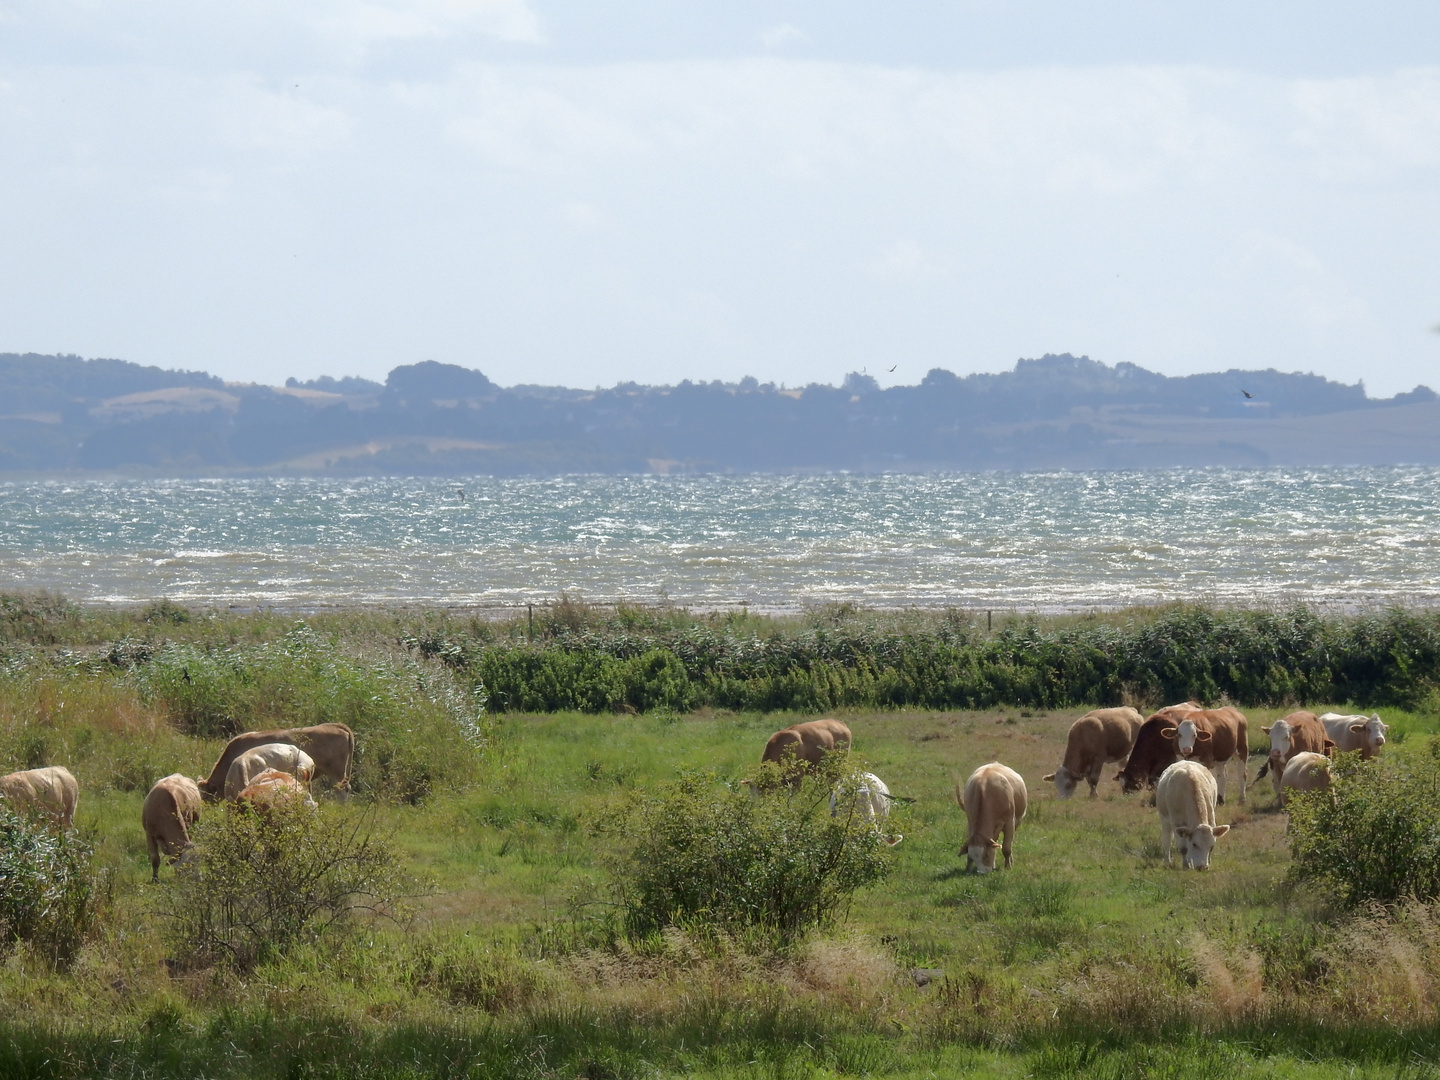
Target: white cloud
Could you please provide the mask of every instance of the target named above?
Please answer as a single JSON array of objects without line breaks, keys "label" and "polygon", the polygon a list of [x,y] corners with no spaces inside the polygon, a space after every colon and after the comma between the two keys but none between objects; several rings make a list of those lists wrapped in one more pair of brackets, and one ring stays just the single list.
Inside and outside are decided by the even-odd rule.
[{"label": "white cloud", "polygon": [[759,34],[759,42],[764,49],[773,51],[787,46],[805,41],[807,36],[801,29],[790,23],[786,22],[769,27]]}]

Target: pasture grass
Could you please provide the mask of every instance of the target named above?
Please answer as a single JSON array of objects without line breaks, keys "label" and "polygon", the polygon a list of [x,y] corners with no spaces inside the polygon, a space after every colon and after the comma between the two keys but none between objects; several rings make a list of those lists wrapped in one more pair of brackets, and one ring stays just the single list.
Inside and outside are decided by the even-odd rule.
[{"label": "pasture grass", "polygon": [[[445,714],[444,680],[464,681],[443,659],[406,661],[393,617],[369,614],[350,627],[355,664],[391,664],[377,694],[402,674],[429,687],[412,700],[395,689],[384,711],[387,738],[408,736],[428,754],[458,755],[414,801],[379,791],[322,803],[322,813],[363,818],[394,845],[420,882],[409,923],[370,922],[239,974],[221,967],[186,971],[169,964],[163,936],[172,870],[152,887],[138,812],[149,782],[174,770],[203,776],[224,740],[182,732],[175,716],[121,673],[78,666],[26,667],[0,679],[0,769],[66,763],[82,784],[77,829],[94,846],[104,892],[98,926],[70,969],[58,973],[21,946],[0,961],[0,1075],[43,1077],[829,1077],[834,1076],[1435,1077],[1440,1056],[1440,921],[1429,906],[1348,915],[1286,881],[1290,851],[1268,779],[1239,806],[1234,783],[1219,820],[1233,825],[1205,874],[1167,869],[1160,856],[1158,817],[1139,797],[1121,797],[1109,766],[1098,797],[1058,801],[1040,778],[1058,764],[1074,710],[841,711],[855,733],[854,758],[914,803],[899,804],[888,828],[903,835],[888,882],[856,895],[841,923],[791,946],[691,927],[632,940],[615,936],[608,889],[626,846],[623,824],[629,801],[687,768],[713,771],[717,783],[743,775],[771,731],[807,716],[702,710],[684,715],[509,714],[493,719],[482,747],[435,733]],[[965,819],[954,803],[953,782],[990,759],[1014,766],[1028,781],[1031,808],[1017,836],[1014,869],[982,877],[961,872]],[[1394,755],[1425,754],[1437,716],[1384,708]],[[267,617],[223,632],[238,645],[264,645],[291,631],[293,620]],[[1290,709],[1249,707],[1252,778],[1267,748],[1260,728]],[[193,631],[189,622],[142,624]]]}]

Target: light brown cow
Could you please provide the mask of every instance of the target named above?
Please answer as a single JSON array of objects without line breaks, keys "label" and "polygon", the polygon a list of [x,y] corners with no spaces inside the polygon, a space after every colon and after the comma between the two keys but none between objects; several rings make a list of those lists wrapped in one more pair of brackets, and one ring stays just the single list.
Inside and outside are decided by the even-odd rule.
[{"label": "light brown cow", "polygon": [[78,799],[78,784],[73,775],[64,767],[54,766],[16,772],[0,777],[0,793],[18,813],[32,808],[43,812],[66,829],[72,826]]},{"label": "light brown cow", "polygon": [[1297,711],[1261,729],[1270,739],[1271,747],[1267,760],[1255,777],[1257,784],[1268,772],[1279,804],[1283,806],[1282,777],[1287,764],[1297,754],[1307,752],[1325,754],[1335,749],[1335,743],[1328,737],[1325,727],[1316,715],[1307,711]]},{"label": "light brown cow", "polygon": [[1285,793],[1290,790],[1306,791],[1311,790],[1324,790],[1330,787],[1332,779],[1330,771],[1331,760],[1326,754],[1310,752],[1302,752],[1294,755],[1286,765],[1282,778],[1280,801],[1281,806],[1285,806]]},{"label": "light brown cow", "polygon": [[231,766],[236,758],[257,746],[273,743],[287,743],[299,746],[315,761],[316,776],[327,777],[342,791],[348,788],[350,768],[354,750],[354,734],[347,725],[335,723],[317,725],[312,727],[250,732],[232,738],[218,759],[209,777],[198,782],[203,798],[220,799]]},{"label": "light brown cow", "polygon": [[[967,841],[962,853],[967,859],[966,868],[984,874],[995,870],[995,850],[1002,849],[1004,866],[1011,867],[1014,836],[1027,809],[1027,791],[1023,778],[1016,772],[998,761],[980,766],[972,773],[962,789],[956,776],[955,794],[967,817]],[[1003,844],[996,839],[1003,834]]]},{"label": "light brown cow", "polygon": [[1043,777],[1044,782],[1055,782],[1057,796],[1064,800],[1072,796],[1082,778],[1089,782],[1090,798],[1095,798],[1103,767],[1107,762],[1127,760],[1143,720],[1139,712],[1129,706],[1090,711],[1076,720],[1069,730],[1063,763],[1052,773]]},{"label": "light brown cow", "polygon": [[798,783],[799,775],[805,767],[818,764],[827,752],[849,749],[851,741],[851,730],[842,722],[828,718],[796,724],[775,733],[770,737],[762,754],[761,763],[778,763],[784,771],[789,771],[786,767],[787,762],[794,762],[791,782]]},{"label": "light brown cow", "polygon": [[1239,803],[1246,803],[1246,772],[1248,752],[1248,734],[1246,717],[1232,706],[1211,710],[1186,710],[1184,706],[1161,710],[1176,722],[1176,726],[1162,730],[1163,737],[1174,741],[1178,759],[1197,761],[1215,774],[1218,793],[1218,803],[1223,805],[1225,789],[1225,765],[1232,760],[1236,761],[1239,769]]},{"label": "light brown cow", "polygon": [[232,763],[225,785],[225,798],[232,799],[238,797],[239,793],[252,782],[253,778],[268,769],[274,769],[294,775],[302,785],[308,785],[314,773],[314,763],[310,756],[292,743],[273,743],[259,746],[245,752]]},{"label": "light brown cow", "polygon": [[201,816],[202,800],[198,785],[189,777],[176,773],[158,780],[147,795],[142,807],[142,824],[145,834],[152,866],[152,881],[158,881],[158,871],[162,853],[173,862],[183,856],[192,846],[189,829]]},{"label": "light brown cow", "polygon": [[267,769],[255,776],[250,784],[237,794],[236,804],[252,806],[262,811],[281,804],[302,800],[307,807],[316,808],[316,804],[294,775],[275,769]]}]

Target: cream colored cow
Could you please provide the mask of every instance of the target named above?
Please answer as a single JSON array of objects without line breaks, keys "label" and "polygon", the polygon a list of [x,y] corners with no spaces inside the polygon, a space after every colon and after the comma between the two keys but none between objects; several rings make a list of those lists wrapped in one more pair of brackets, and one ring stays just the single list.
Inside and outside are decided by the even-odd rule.
[{"label": "cream colored cow", "polygon": [[1103,767],[1107,762],[1124,761],[1128,758],[1143,720],[1139,712],[1128,706],[1106,709],[1092,710],[1076,720],[1069,730],[1063,764],[1042,780],[1055,783],[1057,796],[1062,799],[1070,799],[1082,779],[1088,782],[1090,797],[1095,799]]},{"label": "cream colored cow", "polygon": [[273,743],[259,746],[245,752],[232,763],[225,783],[225,798],[234,800],[261,773],[269,768],[293,775],[302,785],[308,785],[314,773],[314,763],[308,754],[295,745],[287,743]]},{"label": "cream colored cow", "polygon": [[[984,874],[995,870],[995,851],[1003,850],[1004,866],[1011,867],[1014,836],[1027,809],[1027,790],[1023,779],[1017,772],[998,762],[992,762],[976,769],[961,788],[956,778],[956,796],[967,817],[968,834],[964,851],[967,859],[966,870],[973,868],[979,873]],[[997,838],[1003,836],[1003,845]]]},{"label": "cream colored cow", "polygon": [[152,866],[152,881],[158,881],[158,872],[162,853],[173,862],[183,857],[193,846],[188,829],[201,817],[202,797],[196,781],[182,774],[176,773],[158,780],[148,794],[142,806],[142,821]]},{"label": "cream colored cow", "polygon": [[1217,789],[1215,777],[1207,767],[1195,760],[1180,760],[1169,766],[1161,776],[1156,789],[1156,805],[1160,817],[1161,843],[1167,866],[1172,865],[1171,855],[1172,841],[1178,839],[1182,858],[1182,868],[1207,869],[1215,842],[1228,833],[1230,826],[1215,824]]},{"label": "cream colored cow", "polygon": [[65,767],[54,766],[16,772],[0,777],[0,793],[17,812],[32,808],[42,811],[67,830],[72,826],[78,799],[78,782]]},{"label": "cream colored cow", "polygon": [[1287,792],[1293,790],[1297,791],[1324,790],[1330,787],[1332,780],[1330,769],[1331,759],[1323,753],[1303,752],[1293,755],[1286,765],[1281,779],[1280,806],[1285,806]]}]

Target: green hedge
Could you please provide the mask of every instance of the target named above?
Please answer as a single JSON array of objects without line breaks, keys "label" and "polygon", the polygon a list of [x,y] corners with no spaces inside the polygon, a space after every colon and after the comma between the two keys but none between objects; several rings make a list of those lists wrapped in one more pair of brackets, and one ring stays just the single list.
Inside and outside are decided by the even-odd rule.
[{"label": "green hedge", "polygon": [[412,647],[439,658],[487,688],[493,709],[524,712],[681,710],[704,706],[753,711],[904,707],[977,709],[1005,705],[1044,708],[1120,703],[1121,699],[1234,701],[1255,706],[1330,701],[1412,709],[1432,707],[1440,681],[1440,614],[1392,611],[1377,615],[1324,617],[1300,608],[1284,612],[1225,611],[1181,606],[1129,625],[1084,621],[1048,631],[1034,622],[1016,622],[990,634],[962,622],[937,620],[925,628],[905,630],[846,625],[757,634],[699,622],[640,634],[622,627],[561,628],[536,642],[504,642],[440,633],[411,640]]}]

